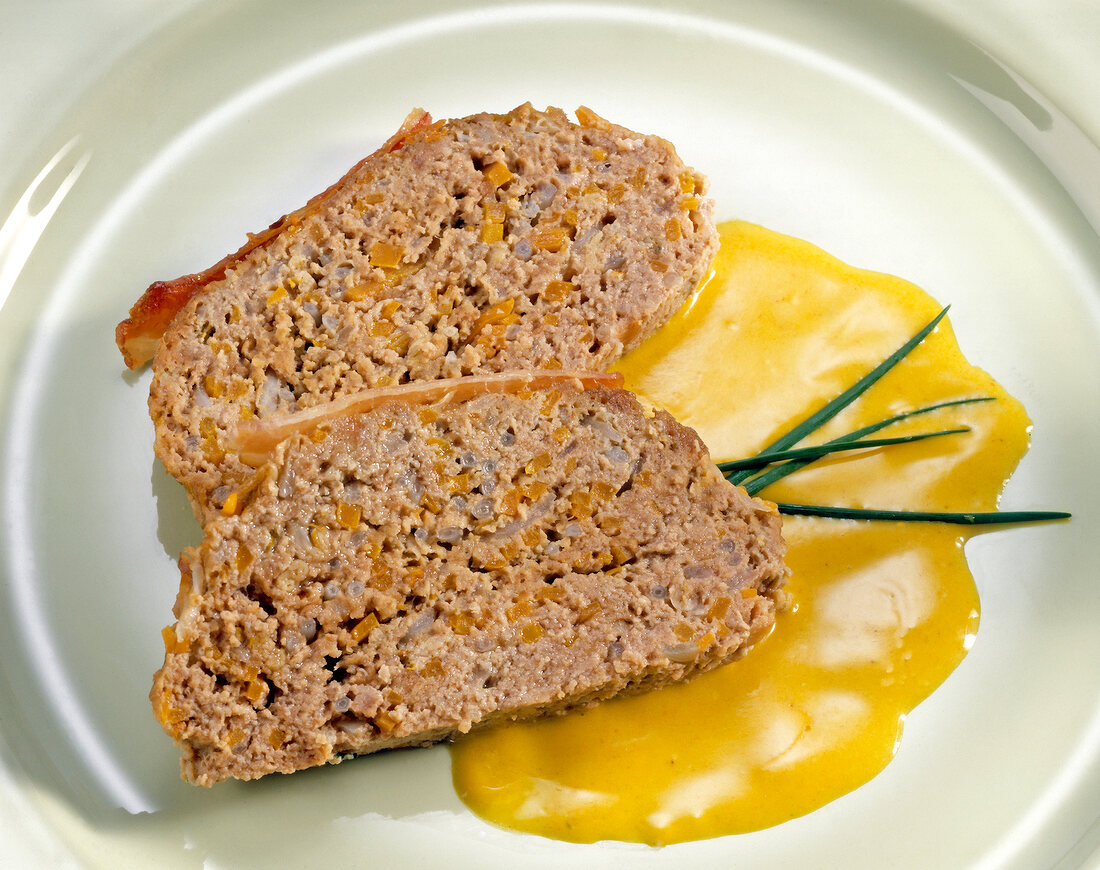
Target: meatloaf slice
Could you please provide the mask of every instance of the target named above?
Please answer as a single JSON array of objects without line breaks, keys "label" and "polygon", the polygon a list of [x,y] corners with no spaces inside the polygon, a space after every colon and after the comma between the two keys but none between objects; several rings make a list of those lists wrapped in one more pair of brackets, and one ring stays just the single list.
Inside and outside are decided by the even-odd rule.
[{"label": "meatloaf slice", "polygon": [[202,785],[306,768],[357,754],[442,740],[487,722],[560,712],[630,690],[660,686],[733,660],[766,634],[783,599],[784,545],[777,510],[723,480],[696,434],[662,412],[648,412],[625,390],[581,389],[577,380],[535,381],[520,375],[517,389],[505,393],[463,389],[473,378],[441,382],[433,404],[413,385],[393,391],[370,411],[333,417],[276,445],[250,485],[232,496],[227,512],[207,523],[202,547],[184,554],[175,625],[165,629],[166,656],[150,695],[157,718],[183,748],[183,778]]},{"label": "meatloaf slice", "polygon": [[156,452],[169,472],[185,484],[200,517],[217,508],[249,472],[225,444],[228,428],[243,418],[271,418],[369,387],[482,372],[544,368],[603,370],[652,332],[685,301],[703,277],[718,246],[710,201],[700,198],[706,181],[680,161],[670,143],[613,125],[582,108],[576,125],[559,110],[537,111],[526,104],[505,115],[483,115],[432,124],[408,122],[403,132],[308,208],[278,225],[283,229],[179,290],[182,298],[195,291],[168,327],[156,352],[149,406],[156,430]]}]

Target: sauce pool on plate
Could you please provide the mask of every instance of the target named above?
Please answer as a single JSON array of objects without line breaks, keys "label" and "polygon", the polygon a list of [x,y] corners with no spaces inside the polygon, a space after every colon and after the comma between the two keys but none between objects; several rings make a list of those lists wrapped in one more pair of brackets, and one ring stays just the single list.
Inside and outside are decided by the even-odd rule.
[{"label": "sauce pool on plate", "polygon": [[[758,830],[804,814],[855,789],[881,771],[897,751],[905,715],[943,681],[964,657],[977,632],[980,602],[963,554],[967,526],[786,517],[792,603],[771,634],[742,660],[681,684],[562,717],[497,727],[466,737],[451,748],[457,793],[476,814],[503,827],[576,842],[616,839],[657,845]],[[919,288],[895,277],[851,268],[811,245],[743,222],[725,223],[714,275],[674,319],[617,365],[629,388],[698,430],[716,461],[750,456],[855,382],[936,315],[940,306]],[[929,511],[993,511],[1001,489],[1027,448],[1029,422],[1024,411],[990,376],[966,362],[945,320],[932,335],[853,404],[804,443],[819,443],[905,411],[956,399],[989,396],[996,401],[944,408],[895,424],[874,438],[969,426],[970,432],[821,459],[761,492],[772,501]]]}]

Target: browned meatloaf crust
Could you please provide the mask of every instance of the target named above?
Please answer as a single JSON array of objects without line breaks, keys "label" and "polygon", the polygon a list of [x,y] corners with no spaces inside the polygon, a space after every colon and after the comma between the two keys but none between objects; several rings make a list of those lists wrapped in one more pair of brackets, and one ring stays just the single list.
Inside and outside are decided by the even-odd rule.
[{"label": "browned meatloaf crust", "polygon": [[398,150],[382,150],[275,237],[243,256],[183,307],[163,336],[155,357],[149,408],[156,427],[156,455],[186,487],[200,516],[217,509],[248,472],[224,442],[229,427],[242,418],[268,418],[373,386],[512,369],[556,368],[602,370],[651,333],[681,305],[703,278],[718,245],[709,201],[701,198],[705,179],[681,163],[670,143],[610,124],[587,110],[577,110],[583,124],[574,124],[559,110],[536,111],[526,104],[505,115],[480,115],[430,125],[405,134]]},{"label": "browned meatloaf crust", "polygon": [[646,412],[627,391],[578,388],[575,380],[502,394],[441,390],[435,404],[388,401],[365,413],[344,415],[280,443],[233,514],[209,522],[202,546],[183,557],[175,626],[165,629],[166,657],[150,694],[157,717],[183,748],[183,777],[204,786],[229,777],[249,779],[339,760],[343,755],[438,741],[492,720],[558,712],[635,688],[654,687],[731,661],[766,634],[783,599],[784,549],[777,511],[723,480],[696,434],[662,412]]}]

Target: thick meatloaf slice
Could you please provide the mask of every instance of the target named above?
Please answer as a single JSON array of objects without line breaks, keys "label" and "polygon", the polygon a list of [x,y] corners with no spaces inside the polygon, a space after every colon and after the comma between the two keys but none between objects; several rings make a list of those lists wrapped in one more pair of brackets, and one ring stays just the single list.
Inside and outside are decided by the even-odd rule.
[{"label": "thick meatloaf slice", "polygon": [[183,556],[176,624],[165,629],[166,657],[150,694],[157,718],[183,748],[182,776],[199,784],[292,771],[379,749],[437,742],[486,722],[559,712],[628,690],[660,686],[737,658],[769,631],[783,596],[785,546],[776,509],[723,480],[697,435],[663,412],[649,413],[625,390],[580,389],[576,381],[563,380],[505,394],[458,390],[434,404],[389,400],[363,413],[344,415],[279,443],[248,492],[206,527],[202,547]]},{"label": "thick meatloaf slice", "polygon": [[514,369],[553,368],[603,370],[652,332],[685,301],[703,277],[718,246],[702,176],[682,164],[669,142],[612,125],[584,109],[578,126],[555,108],[540,113],[526,104],[505,115],[486,114],[411,128],[396,150],[382,149],[271,240],[243,255],[185,305],[169,326],[156,353],[149,405],[156,429],[156,455],[187,488],[200,517],[217,508],[248,472],[225,443],[227,428],[243,418],[270,418],[373,386]]}]

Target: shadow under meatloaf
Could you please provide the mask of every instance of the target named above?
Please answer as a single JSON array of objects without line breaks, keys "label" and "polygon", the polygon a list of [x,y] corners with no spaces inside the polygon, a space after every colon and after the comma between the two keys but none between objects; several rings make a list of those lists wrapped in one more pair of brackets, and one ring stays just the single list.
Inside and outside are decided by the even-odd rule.
[{"label": "shadow under meatloaf", "polygon": [[156,430],[156,452],[169,472],[185,485],[200,520],[216,512],[250,472],[226,444],[226,432],[242,418],[268,419],[366,388],[481,372],[545,368],[604,370],[673,314],[700,283],[718,247],[711,202],[701,198],[706,180],[681,162],[669,142],[620,128],[581,108],[575,125],[558,109],[539,112],[526,104],[505,115],[485,114],[427,125],[414,123],[397,144],[376,153],[266,243],[248,252],[186,303],[165,332],[156,353],[149,406]]},{"label": "shadow under meatloaf", "polygon": [[511,393],[464,393],[446,381],[434,404],[395,396],[364,413],[340,415],[278,443],[237,513],[210,522],[202,546],[183,557],[176,625],[165,629],[166,655],[150,696],[159,722],[183,746],[182,776],[204,786],[229,777],[249,779],[340,760],[342,756],[437,741],[497,719],[559,712],[628,690],[651,688],[736,659],[769,631],[784,601],[785,549],[777,510],[724,480],[697,435],[663,412],[649,413],[625,390],[581,389],[578,379],[539,384],[520,374]]}]

